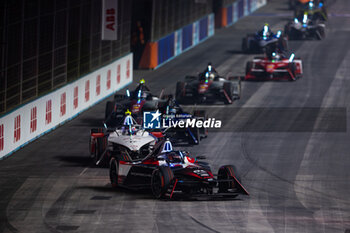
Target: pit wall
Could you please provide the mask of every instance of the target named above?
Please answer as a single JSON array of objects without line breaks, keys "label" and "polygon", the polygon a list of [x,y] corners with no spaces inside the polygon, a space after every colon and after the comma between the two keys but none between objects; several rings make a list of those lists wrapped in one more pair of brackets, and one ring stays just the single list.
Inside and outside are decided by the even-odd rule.
[{"label": "pit wall", "polygon": [[237,1],[225,7],[219,9],[216,15],[215,16],[215,24],[216,28],[228,27],[229,26],[236,22],[241,18],[250,14],[261,7],[267,4],[267,0],[237,0]]},{"label": "pit wall", "polygon": [[131,83],[133,79],[133,56],[131,53],[127,55],[67,85],[20,107],[8,113],[0,118],[0,159],[4,158],[39,137],[61,125],[75,117],[93,105],[109,96]]}]

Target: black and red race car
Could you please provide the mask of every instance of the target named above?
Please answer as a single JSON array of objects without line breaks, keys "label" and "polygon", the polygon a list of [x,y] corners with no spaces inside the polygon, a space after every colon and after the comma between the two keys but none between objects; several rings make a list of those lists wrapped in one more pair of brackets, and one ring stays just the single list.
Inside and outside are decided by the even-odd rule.
[{"label": "black and red race car", "polygon": [[217,176],[213,174],[208,163],[200,161],[204,157],[198,157],[194,158],[190,157],[189,153],[184,151],[177,151],[173,150],[170,140],[163,140],[156,144],[154,150],[147,156],[141,159],[133,160],[128,154],[114,153],[110,161],[110,180],[113,187],[125,187],[131,189],[151,189],[155,198],[171,199],[176,195],[183,195],[191,197],[235,197],[240,194],[249,195],[247,191],[242,185],[237,175],[234,167],[230,165],[220,167]]},{"label": "black and red race car", "polygon": [[302,59],[295,59],[295,55],[292,53],[289,58],[286,57],[282,54],[276,52],[272,52],[269,56],[267,54],[263,57],[255,57],[252,61],[248,61],[246,65],[246,74],[244,80],[287,80],[294,81],[302,77],[303,72]]},{"label": "black and red race car", "polygon": [[126,90],[126,95],[120,94],[116,94],[113,101],[109,101],[106,103],[105,118],[105,123],[110,127],[116,127],[122,124],[124,117],[124,113],[128,110],[130,110],[133,117],[139,124],[142,124],[142,117],[144,111],[155,111],[159,109],[165,108],[168,101],[168,96],[164,94],[164,90],[162,90],[159,96],[152,94],[150,90],[146,85],[144,79],[141,79],[139,85],[132,91]]},{"label": "black and red race car", "polygon": [[182,104],[191,103],[196,103],[198,104],[212,102],[222,101],[226,104],[232,104],[234,100],[240,99],[241,95],[241,82],[240,78],[236,77],[224,77],[219,75],[213,66],[209,63],[206,69],[201,73],[197,76],[186,76],[185,82],[177,82],[176,91],[176,101]]}]

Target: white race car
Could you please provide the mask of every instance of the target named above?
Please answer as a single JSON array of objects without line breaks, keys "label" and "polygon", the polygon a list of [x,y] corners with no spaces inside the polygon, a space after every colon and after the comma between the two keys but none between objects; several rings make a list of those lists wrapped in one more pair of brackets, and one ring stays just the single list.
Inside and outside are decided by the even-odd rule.
[{"label": "white race car", "polygon": [[162,133],[158,132],[150,133],[144,130],[141,126],[136,123],[135,119],[132,118],[131,114],[128,110],[126,116],[125,116],[123,125],[121,127],[114,129],[108,129],[104,128],[94,129],[91,130],[89,147],[90,151],[90,155],[96,165],[100,165],[102,161],[108,162],[111,156],[123,156],[127,159],[131,161],[141,159],[145,157],[152,152],[154,146],[157,141],[158,137],[163,137]]}]

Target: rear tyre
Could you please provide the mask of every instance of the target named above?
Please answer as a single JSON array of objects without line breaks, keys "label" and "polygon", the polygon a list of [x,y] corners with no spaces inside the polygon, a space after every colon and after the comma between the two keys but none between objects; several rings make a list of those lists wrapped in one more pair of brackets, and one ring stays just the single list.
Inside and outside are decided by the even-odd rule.
[{"label": "rear tyre", "polygon": [[253,66],[253,62],[252,61],[248,61],[246,64],[246,70],[245,71],[246,75],[252,70]]},{"label": "rear tyre", "polygon": [[105,120],[109,119],[108,118],[114,110],[115,106],[115,102],[113,101],[109,101],[106,103],[105,116]]},{"label": "rear tyre", "polygon": [[[232,104],[233,100],[233,84],[230,82],[226,82],[225,84],[224,82],[223,89],[226,94],[224,99],[224,103],[227,104]],[[230,100],[230,101],[228,100],[229,98]]]},{"label": "rear tyre", "polygon": [[101,140],[98,138],[96,138],[94,145],[95,148],[93,149],[95,149],[91,156],[93,160],[94,165],[97,165],[95,164],[99,161],[101,153],[100,152],[100,147],[101,149],[100,142]]},{"label": "rear tyre", "polygon": [[[230,181],[220,182],[219,183],[219,193],[225,193],[229,192],[230,189],[233,189],[237,187],[235,179],[234,180],[235,176],[234,171],[236,170],[234,166],[232,165],[227,165],[220,167],[218,173],[218,179],[221,180],[228,180]],[[236,179],[239,181],[240,180],[236,175]]]},{"label": "rear tyre", "polygon": [[154,197],[158,199],[167,197],[166,194],[170,192],[168,190],[174,179],[174,175],[172,171],[169,167],[158,167],[160,168],[154,170],[152,174],[151,183],[151,189],[154,196]]},{"label": "rear tyre", "polygon": [[242,50],[244,53],[248,53],[249,49],[248,45],[248,41],[247,38],[243,38],[242,41]]},{"label": "rear tyre", "polygon": [[178,102],[179,102],[183,101],[185,94],[185,83],[183,82],[177,82],[176,88],[176,92],[175,97]]},{"label": "rear tyre", "polygon": [[293,76],[293,77],[290,78],[290,81],[296,81],[297,77],[296,76],[296,64],[294,63],[290,63],[289,66],[291,72]]},{"label": "rear tyre", "polygon": [[[207,119],[206,112],[205,110],[196,110],[193,112],[193,116],[199,118],[204,121]],[[199,129],[200,137],[201,138],[206,138],[208,135],[208,129],[207,129],[203,127],[204,128]]]},{"label": "rear tyre", "polygon": [[113,157],[110,161],[110,169],[109,174],[110,176],[110,180],[112,187],[117,187],[118,185],[118,177],[119,163],[116,158]]},{"label": "rear tyre", "polygon": [[316,31],[316,38],[317,40],[321,40],[325,38],[325,28],[323,27],[318,27],[318,29]]}]

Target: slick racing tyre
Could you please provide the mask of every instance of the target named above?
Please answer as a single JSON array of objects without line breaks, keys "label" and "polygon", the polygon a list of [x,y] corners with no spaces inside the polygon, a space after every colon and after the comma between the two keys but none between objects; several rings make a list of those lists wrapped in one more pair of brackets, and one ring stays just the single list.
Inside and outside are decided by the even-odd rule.
[{"label": "slick racing tyre", "polygon": [[172,190],[169,190],[172,183],[174,179],[174,175],[172,171],[169,167],[159,167],[153,171],[151,181],[151,189],[153,194],[155,198],[159,199],[169,197],[170,199],[170,194]]},{"label": "slick racing tyre", "polygon": [[249,51],[248,41],[247,38],[243,38],[242,41],[242,50],[245,54],[246,53]]},{"label": "slick racing tyre", "polygon": [[297,78],[296,73],[296,64],[293,62],[289,64],[289,68],[291,72],[292,76],[290,79],[290,81],[296,81]]},{"label": "slick racing tyre", "polygon": [[320,28],[319,26],[315,32],[316,38],[317,40],[321,40],[325,38],[325,28],[320,26]]},{"label": "slick racing tyre", "polygon": [[226,193],[230,191],[230,189],[233,189],[237,187],[234,177],[240,182],[240,180],[238,176],[236,174],[236,177],[234,171],[236,171],[235,167],[232,165],[227,165],[220,167],[220,168],[218,172],[218,180],[228,180],[230,181],[220,182],[219,183],[219,193]]},{"label": "slick racing tyre", "polygon": [[230,82],[226,82],[225,84],[224,82],[223,89],[225,93],[224,102],[226,104],[231,104],[233,101],[233,84]]},{"label": "slick racing tyre", "polygon": [[251,71],[253,67],[253,62],[252,61],[248,61],[246,64],[246,68],[245,72],[246,76],[250,71],[251,73]]},{"label": "slick racing tyre", "polygon": [[183,82],[177,82],[176,89],[175,99],[179,102],[181,102],[183,99],[185,95],[185,83]]},{"label": "slick racing tyre", "polygon": [[105,120],[109,119],[108,118],[114,110],[115,106],[115,102],[113,101],[109,101],[106,103],[105,116]]},{"label": "slick racing tyre", "polygon": [[[192,115],[197,118],[201,118],[199,119],[205,121],[207,118],[206,111],[204,110],[195,110]],[[202,138],[206,138],[208,135],[208,129],[203,127],[199,129],[200,136],[201,140]]]},{"label": "slick racing tyre", "polygon": [[109,168],[110,166],[109,172],[110,180],[112,187],[117,187],[118,185],[118,177],[119,163],[117,159],[113,157],[112,159],[111,157],[110,164]]}]

